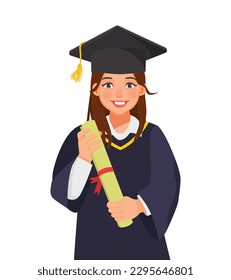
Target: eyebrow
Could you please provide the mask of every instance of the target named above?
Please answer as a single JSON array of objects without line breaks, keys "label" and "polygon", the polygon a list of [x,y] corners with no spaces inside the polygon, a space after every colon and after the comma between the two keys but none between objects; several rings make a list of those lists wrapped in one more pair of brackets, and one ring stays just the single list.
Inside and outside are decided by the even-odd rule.
[{"label": "eyebrow", "polygon": [[127,77],[124,79],[132,79],[136,80],[136,78],[134,77]]},{"label": "eyebrow", "polygon": [[100,80],[108,79],[112,79],[112,77],[104,77]]}]

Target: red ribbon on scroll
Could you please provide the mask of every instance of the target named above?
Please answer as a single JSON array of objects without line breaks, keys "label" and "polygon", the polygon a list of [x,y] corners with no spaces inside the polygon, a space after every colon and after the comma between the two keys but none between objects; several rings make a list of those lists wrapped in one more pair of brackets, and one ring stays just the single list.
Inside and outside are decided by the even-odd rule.
[{"label": "red ribbon on scroll", "polygon": [[94,193],[97,193],[99,196],[102,186],[102,184],[100,178],[101,175],[111,172],[115,172],[114,171],[112,167],[106,167],[108,168],[104,168],[100,170],[97,172],[98,176],[96,177],[89,178],[91,181],[91,183],[96,183],[96,187],[95,188]]}]

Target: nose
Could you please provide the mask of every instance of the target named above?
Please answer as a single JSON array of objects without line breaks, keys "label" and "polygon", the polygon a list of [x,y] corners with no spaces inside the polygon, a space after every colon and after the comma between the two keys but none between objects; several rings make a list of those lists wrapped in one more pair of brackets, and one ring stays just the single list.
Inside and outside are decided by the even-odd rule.
[{"label": "nose", "polygon": [[121,86],[117,86],[115,90],[115,95],[117,98],[121,98],[123,95],[123,90]]}]

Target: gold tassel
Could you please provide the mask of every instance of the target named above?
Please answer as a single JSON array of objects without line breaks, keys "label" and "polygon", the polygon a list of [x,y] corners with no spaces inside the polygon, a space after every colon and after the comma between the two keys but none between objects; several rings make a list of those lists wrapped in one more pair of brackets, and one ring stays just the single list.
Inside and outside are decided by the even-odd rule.
[{"label": "gold tassel", "polygon": [[75,81],[76,82],[80,82],[82,77],[82,65],[83,64],[79,63],[77,69],[70,75],[71,79]]},{"label": "gold tassel", "polygon": [[71,79],[75,81],[76,82],[80,82],[82,77],[82,62],[81,64],[82,60],[82,44],[84,44],[84,42],[82,42],[79,46],[79,59],[80,57],[79,63],[76,70],[70,75]]}]

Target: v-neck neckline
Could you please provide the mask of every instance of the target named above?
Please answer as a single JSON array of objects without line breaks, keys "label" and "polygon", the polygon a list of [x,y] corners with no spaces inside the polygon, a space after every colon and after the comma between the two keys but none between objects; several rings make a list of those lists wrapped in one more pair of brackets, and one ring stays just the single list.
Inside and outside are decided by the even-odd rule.
[{"label": "v-neck neckline", "polygon": [[[129,140],[122,145],[119,145],[113,142],[111,142],[111,146],[115,148],[115,149],[122,150],[128,147],[133,144],[135,137],[136,136],[132,137],[133,138]],[[145,122],[143,129],[142,133],[145,130],[149,123],[147,122]],[[117,141],[121,141],[121,142],[126,140],[130,134],[130,132],[128,136],[121,140],[117,139]],[[105,140],[108,144],[109,142],[109,141],[107,137],[106,136]]]}]

